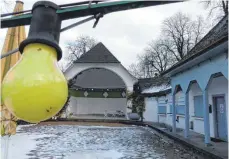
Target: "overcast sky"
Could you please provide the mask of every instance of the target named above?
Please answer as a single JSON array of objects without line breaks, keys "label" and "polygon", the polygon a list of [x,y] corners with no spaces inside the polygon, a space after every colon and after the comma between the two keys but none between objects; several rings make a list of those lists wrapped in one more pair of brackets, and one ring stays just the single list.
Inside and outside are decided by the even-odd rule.
[{"label": "overcast sky", "polygon": [[[88,22],[65,32],[61,33],[60,40],[60,45],[64,53],[65,51],[65,44],[69,41],[75,40],[79,35],[88,35],[93,37],[104,44],[118,59],[127,69],[130,64],[135,62],[137,59],[137,54],[143,53],[142,52],[148,42],[158,37],[160,33],[161,24],[164,19],[169,17],[180,11],[181,12],[188,14],[194,18],[199,15],[206,17],[207,13],[202,4],[197,0],[192,0],[190,1],[170,4],[150,7],[140,9],[136,9],[125,11],[112,13],[104,16],[99,22],[95,29],[92,28],[94,21]],[[36,0],[23,0],[24,4],[24,10],[31,9]],[[0,34],[0,48],[1,50],[6,32],[6,29],[1,29]],[[56,0],[52,2],[54,2],[57,4],[69,3],[76,2],[76,0]],[[73,19],[62,22],[62,27],[66,26],[81,19]],[[26,28],[27,34],[29,29],[27,26]]]}]

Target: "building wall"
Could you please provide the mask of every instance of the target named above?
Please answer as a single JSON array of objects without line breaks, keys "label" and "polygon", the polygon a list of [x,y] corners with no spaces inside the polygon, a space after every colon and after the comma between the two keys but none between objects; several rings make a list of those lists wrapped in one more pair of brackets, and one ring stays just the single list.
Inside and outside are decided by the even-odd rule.
[{"label": "building wall", "polygon": [[172,118],[173,118],[172,114],[167,114],[166,119],[166,124],[170,126],[172,126],[172,121],[173,123]]},{"label": "building wall", "polygon": [[145,100],[145,110],[144,115],[143,113],[145,119],[143,120],[153,122],[158,122],[158,115],[157,111],[158,113],[157,106],[157,101],[155,97],[149,97],[151,98],[146,97]]},{"label": "building wall", "polygon": [[74,115],[81,114],[79,115],[88,114],[104,114],[106,110],[109,114],[109,112],[114,112],[118,110],[119,110],[125,113],[126,115],[126,111],[127,99],[125,98],[93,98],[75,97],[71,97],[68,111],[69,113],[73,113]]},{"label": "building wall", "polygon": [[167,120],[167,115],[165,114],[160,114],[159,116],[158,114],[159,123],[162,123],[166,124]]},{"label": "building wall", "polygon": [[193,126],[193,131],[198,132],[196,133],[204,134],[204,119],[202,118],[198,118],[194,119],[193,123],[194,121]]},{"label": "building wall", "polygon": [[176,120],[176,127],[179,128],[184,129],[185,127],[185,116],[183,115],[177,115],[178,119],[179,118],[177,122]]}]

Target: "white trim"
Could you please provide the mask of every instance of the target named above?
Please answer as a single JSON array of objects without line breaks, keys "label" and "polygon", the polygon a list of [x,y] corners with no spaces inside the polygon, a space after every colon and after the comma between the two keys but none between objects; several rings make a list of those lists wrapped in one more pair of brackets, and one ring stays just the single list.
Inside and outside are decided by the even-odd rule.
[{"label": "white trim", "polygon": [[204,121],[204,118],[196,117],[194,117],[194,120],[199,120]]},{"label": "white trim", "polygon": [[185,118],[185,115],[181,115],[177,114],[175,115],[183,118]]}]

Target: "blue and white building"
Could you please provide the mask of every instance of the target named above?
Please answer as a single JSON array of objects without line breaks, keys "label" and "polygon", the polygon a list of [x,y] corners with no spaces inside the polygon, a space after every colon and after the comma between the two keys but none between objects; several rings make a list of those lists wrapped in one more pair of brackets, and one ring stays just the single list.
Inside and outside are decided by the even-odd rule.
[{"label": "blue and white building", "polygon": [[211,137],[220,139],[228,142],[228,127],[227,129],[228,121],[228,17],[224,17],[183,59],[161,74],[165,77],[170,78],[169,86],[166,87],[167,91],[161,94],[159,93],[165,91],[155,91],[155,88],[160,86],[151,86],[143,90],[142,93],[146,95],[145,101],[146,105],[146,110],[144,114],[145,120],[148,121],[164,123],[172,126],[174,134],[176,132],[176,128],[184,129],[184,137],[188,139],[190,129],[205,136],[205,143],[209,145]]}]

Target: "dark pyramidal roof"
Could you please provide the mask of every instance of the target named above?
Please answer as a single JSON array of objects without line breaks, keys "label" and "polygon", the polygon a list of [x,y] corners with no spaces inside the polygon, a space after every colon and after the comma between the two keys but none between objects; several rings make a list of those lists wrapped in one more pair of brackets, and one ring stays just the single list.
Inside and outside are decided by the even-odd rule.
[{"label": "dark pyramidal roof", "polygon": [[81,56],[78,60],[75,61],[75,63],[120,63],[114,55],[113,55],[101,42],[99,43],[87,52]]}]

